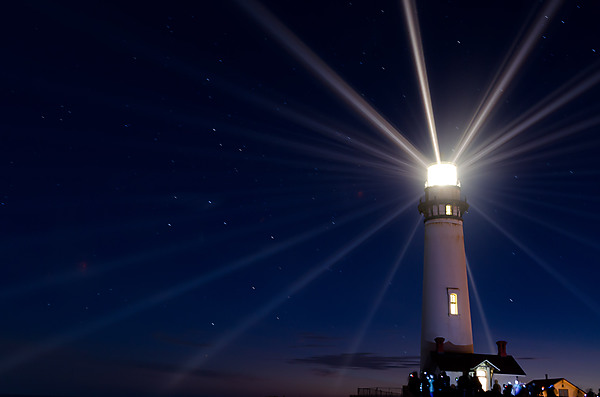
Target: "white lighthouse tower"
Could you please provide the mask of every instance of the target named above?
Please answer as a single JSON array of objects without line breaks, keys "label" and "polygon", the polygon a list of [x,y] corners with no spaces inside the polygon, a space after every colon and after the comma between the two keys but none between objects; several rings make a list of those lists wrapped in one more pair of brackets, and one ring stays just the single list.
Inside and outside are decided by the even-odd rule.
[{"label": "white lighthouse tower", "polygon": [[468,210],[468,204],[462,199],[456,165],[448,163],[439,163],[430,166],[427,171],[427,181],[425,187],[425,199],[419,203],[418,210],[424,215],[425,221],[422,320],[421,331],[421,370],[433,371],[432,352],[465,353],[473,353],[473,342],[465,254],[462,215]]}]

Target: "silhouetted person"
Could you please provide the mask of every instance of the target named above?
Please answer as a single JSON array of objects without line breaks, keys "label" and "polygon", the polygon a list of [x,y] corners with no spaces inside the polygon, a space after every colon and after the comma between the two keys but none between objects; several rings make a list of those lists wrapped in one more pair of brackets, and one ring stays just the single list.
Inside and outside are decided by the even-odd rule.
[{"label": "silhouetted person", "polygon": [[435,384],[435,376],[433,375],[429,375],[428,380],[429,385],[429,389],[430,397],[434,397],[435,391],[436,393],[434,382]]},{"label": "silhouetted person", "polygon": [[502,390],[500,384],[499,385],[497,378],[495,381],[494,379],[494,384],[492,388],[492,393],[494,397],[500,397],[502,394]]},{"label": "silhouetted person", "polygon": [[502,396],[505,397],[511,397],[512,395],[512,386],[513,385],[509,384],[507,385],[506,385],[503,391]]},{"label": "silhouetted person", "polygon": [[458,389],[461,396],[465,397],[471,395],[468,391],[469,387],[469,378],[468,371],[464,371],[462,375],[458,378],[457,383],[457,389]]},{"label": "silhouetted person", "polygon": [[439,397],[443,397],[447,395],[449,390],[450,383],[450,379],[445,372],[446,371],[441,371],[437,376],[434,381],[434,390],[435,388],[434,394]]},{"label": "silhouetted person", "polygon": [[425,372],[421,374],[421,396],[424,397],[431,397],[430,390],[429,380],[428,376],[430,376]]},{"label": "silhouetted person", "polygon": [[528,397],[530,394],[528,389],[522,384],[519,386],[521,386],[517,394],[517,397]]},{"label": "silhouetted person", "polygon": [[450,378],[446,373],[445,371],[442,371],[439,375],[440,380],[442,384],[442,388],[445,392],[450,386]]},{"label": "silhouetted person", "polygon": [[534,396],[536,397],[541,395],[542,393],[542,388],[534,383],[532,383],[528,385],[528,388],[530,396]]},{"label": "silhouetted person", "polygon": [[420,380],[417,372],[413,372],[409,375],[408,382],[408,389],[412,395],[414,397],[418,397],[420,394]]}]

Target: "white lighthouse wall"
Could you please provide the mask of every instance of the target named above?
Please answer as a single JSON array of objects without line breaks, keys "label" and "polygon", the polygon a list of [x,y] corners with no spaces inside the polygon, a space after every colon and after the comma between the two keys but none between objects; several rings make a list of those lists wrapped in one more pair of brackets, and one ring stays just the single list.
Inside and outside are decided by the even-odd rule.
[{"label": "white lighthouse wall", "polygon": [[[437,336],[445,338],[444,351],[452,352],[473,353],[473,341],[471,325],[470,308],[467,279],[463,229],[462,220],[449,218],[429,219],[425,224],[425,242],[423,288],[423,298],[421,348],[421,358],[428,357],[430,352],[437,350],[434,340]],[[458,314],[453,316],[450,312],[449,293],[457,293],[458,299]]]}]

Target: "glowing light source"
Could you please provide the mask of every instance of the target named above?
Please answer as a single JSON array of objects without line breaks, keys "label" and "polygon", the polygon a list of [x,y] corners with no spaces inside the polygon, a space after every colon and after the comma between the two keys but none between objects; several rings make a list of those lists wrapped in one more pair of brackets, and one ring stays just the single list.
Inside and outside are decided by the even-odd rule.
[{"label": "glowing light source", "polygon": [[455,164],[449,163],[440,163],[438,164],[434,164],[428,167],[427,172],[427,178],[426,187],[435,186],[441,186],[448,185],[459,186],[458,178],[457,173],[457,168]]}]

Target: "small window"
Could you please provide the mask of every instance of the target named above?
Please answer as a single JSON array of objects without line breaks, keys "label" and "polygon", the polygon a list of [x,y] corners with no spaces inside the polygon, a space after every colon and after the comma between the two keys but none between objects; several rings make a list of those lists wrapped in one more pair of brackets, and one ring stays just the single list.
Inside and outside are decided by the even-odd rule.
[{"label": "small window", "polygon": [[568,389],[560,389],[558,390],[559,392],[559,397],[568,397]]},{"label": "small window", "polygon": [[452,213],[452,206],[449,204],[448,203],[445,207],[445,213],[446,215],[450,215],[451,217]]},{"label": "small window", "polygon": [[453,292],[449,294],[449,311],[450,315],[458,315],[458,298],[457,293]]}]

